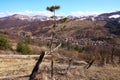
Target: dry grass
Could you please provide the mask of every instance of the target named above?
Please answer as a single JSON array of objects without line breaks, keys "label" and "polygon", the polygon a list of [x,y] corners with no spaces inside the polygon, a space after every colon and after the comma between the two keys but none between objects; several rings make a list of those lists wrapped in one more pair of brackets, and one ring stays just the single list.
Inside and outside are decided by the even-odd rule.
[{"label": "dry grass", "polygon": [[[57,80],[120,80],[120,66],[115,67],[108,65],[103,67],[99,67],[94,65],[88,69],[84,69],[84,66],[82,65],[80,66],[76,65],[72,65],[70,69],[67,74],[64,74],[66,69],[68,65],[67,63],[55,63],[54,66],[54,79]],[[36,60],[32,59],[23,59],[25,60],[19,59],[0,59],[0,77],[4,76],[17,75],[26,75],[30,74],[32,70],[34,65],[35,65]],[[45,77],[45,75],[47,79],[50,80],[50,62],[46,61],[48,62],[44,62],[40,65],[40,69],[37,76],[38,77],[39,77],[40,79],[41,75]],[[13,79],[16,80],[28,80],[28,78],[20,78],[18,79]]]},{"label": "dry grass", "polygon": [[27,60],[26,58],[26,60],[18,59],[0,59],[0,76],[14,75],[24,74],[22,75],[26,74],[30,74],[31,70],[33,67],[35,63],[35,60],[31,59]]}]

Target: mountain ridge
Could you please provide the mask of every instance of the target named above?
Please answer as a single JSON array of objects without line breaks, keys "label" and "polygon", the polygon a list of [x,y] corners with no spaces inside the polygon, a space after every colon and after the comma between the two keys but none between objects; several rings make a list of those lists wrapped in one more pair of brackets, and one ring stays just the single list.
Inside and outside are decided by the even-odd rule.
[{"label": "mountain ridge", "polygon": [[[63,24],[59,22],[59,20],[57,21],[58,25],[59,28],[56,30],[60,29],[61,26],[65,25],[67,26],[64,31],[65,32],[59,33],[60,37],[72,37],[77,39],[84,38],[95,38],[104,37],[108,38],[118,36],[120,36],[120,32],[119,34],[120,29],[119,24],[120,26],[120,17],[114,18],[110,18],[110,16],[117,15],[119,15],[119,12],[114,12],[112,13],[106,13],[93,17],[95,16],[86,16],[88,17],[81,16],[83,17],[79,17],[67,16],[69,17],[69,21],[67,23]],[[38,15],[34,17],[38,19],[30,20],[25,20],[30,17],[27,17],[29,16],[15,14],[15,15],[10,16],[6,17],[0,18],[0,29],[3,30],[7,31],[10,34],[15,35],[13,34],[18,34],[18,32],[22,31],[26,32],[30,32],[33,36],[44,36],[49,37],[50,35],[50,33],[53,22],[51,19],[46,19],[49,17],[43,16],[42,15],[43,20],[39,19],[41,16]],[[63,16],[60,17],[63,18]],[[23,19],[18,19],[21,18]],[[116,24],[117,22],[117,26]],[[112,27],[109,27],[110,26]],[[113,27],[114,26],[116,27]]]},{"label": "mountain ridge", "polygon": [[[75,16],[71,15],[65,16],[58,16],[58,20],[59,19],[66,17],[70,19],[74,19],[85,20],[85,19],[96,20],[96,21],[99,20],[103,20],[103,21],[113,18],[120,18],[120,11],[118,11],[114,12],[104,13],[98,15],[94,15],[82,16]],[[8,19],[12,19],[16,18],[14,19],[26,20],[30,21],[37,20],[44,21],[48,20],[52,20],[50,17],[42,15],[29,16],[27,15],[18,14],[14,14],[9,16],[3,17],[1,17],[0,20]],[[115,16],[113,15],[117,15],[117,17]]]}]

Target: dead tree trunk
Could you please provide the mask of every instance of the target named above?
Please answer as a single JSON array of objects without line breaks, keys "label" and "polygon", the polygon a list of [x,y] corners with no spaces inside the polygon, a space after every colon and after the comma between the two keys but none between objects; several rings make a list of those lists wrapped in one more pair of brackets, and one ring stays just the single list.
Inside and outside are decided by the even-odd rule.
[{"label": "dead tree trunk", "polygon": [[114,60],[114,56],[115,46],[113,44],[112,48],[111,57],[111,63],[114,64],[115,64]]},{"label": "dead tree trunk", "polygon": [[106,63],[109,64],[110,64],[110,56],[109,54],[106,58]]},{"label": "dead tree trunk", "polygon": [[39,66],[41,63],[44,57],[45,53],[43,50],[35,66],[34,67],[34,68],[30,76],[29,80],[34,80],[39,68]]},{"label": "dead tree trunk", "polygon": [[118,60],[118,64],[120,64],[120,48],[118,48],[117,51]]},{"label": "dead tree trunk", "polygon": [[66,75],[70,69],[70,68],[72,64],[73,59],[70,59],[69,62],[69,64],[66,70]]},{"label": "dead tree trunk", "polygon": [[119,55],[119,62],[118,62],[120,65],[120,52]]},{"label": "dead tree trunk", "polygon": [[100,66],[103,66],[104,64],[104,56],[102,51],[100,54]]},{"label": "dead tree trunk", "polygon": [[53,78],[53,65],[54,67],[53,62],[53,55],[51,53],[51,78]]}]

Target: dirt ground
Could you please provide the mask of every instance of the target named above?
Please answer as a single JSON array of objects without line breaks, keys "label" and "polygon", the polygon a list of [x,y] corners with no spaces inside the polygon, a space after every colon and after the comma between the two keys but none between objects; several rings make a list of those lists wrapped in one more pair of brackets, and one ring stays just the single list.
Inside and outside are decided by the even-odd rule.
[{"label": "dirt ground", "polygon": [[[89,68],[90,69],[85,69],[83,65],[73,65],[71,66],[69,71],[68,71],[66,75],[65,73],[66,69],[68,65],[69,64],[63,63],[57,63],[57,61],[54,65],[54,80],[120,80],[120,65],[119,65],[115,67],[114,67],[110,65],[105,66],[103,67],[99,67],[94,65]],[[36,62],[36,60],[34,59],[0,59],[0,78],[3,77],[7,76],[20,75],[29,75],[31,72]],[[40,79],[36,79],[39,80],[50,80],[50,62],[48,61],[44,61],[40,66],[39,72],[38,73],[37,78],[40,78]],[[1,80],[28,80],[28,78],[20,78],[18,79],[0,79]],[[45,77],[41,79],[40,76]]]}]

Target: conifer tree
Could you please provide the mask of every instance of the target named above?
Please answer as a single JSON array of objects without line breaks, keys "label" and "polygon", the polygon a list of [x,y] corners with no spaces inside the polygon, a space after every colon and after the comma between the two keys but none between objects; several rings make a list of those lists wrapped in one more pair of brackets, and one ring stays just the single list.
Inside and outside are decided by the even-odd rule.
[{"label": "conifer tree", "polygon": [[56,14],[56,10],[60,9],[60,6],[58,6],[54,5],[56,6],[51,6],[46,8],[48,11],[53,12],[53,16],[50,17],[52,18],[54,23],[52,29],[53,27],[53,30],[51,34],[52,39],[51,37],[50,49],[51,61],[51,79],[53,76],[53,56],[51,52],[52,50],[53,41],[55,33],[55,28],[57,27],[56,22],[56,17],[57,19]]},{"label": "conifer tree", "polygon": [[[54,14],[50,17],[53,19],[53,25],[51,29],[51,39],[50,48],[51,62],[51,78],[53,78],[53,56],[52,51],[53,47],[53,43],[55,36],[57,33],[56,27],[57,28],[58,27],[56,19],[57,19],[56,13],[57,12],[55,11],[60,9],[60,6],[56,5],[55,6],[51,6],[46,8],[47,10],[53,13]],[[59,20],[61,23],[65,23],[67,20],[67,18],[63,18]],[[63,31],[64,27],[65,29],[65,24],[60,30],[61,31]]]}]

